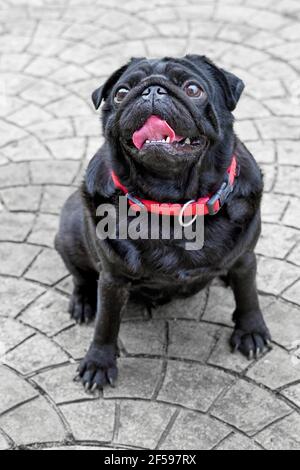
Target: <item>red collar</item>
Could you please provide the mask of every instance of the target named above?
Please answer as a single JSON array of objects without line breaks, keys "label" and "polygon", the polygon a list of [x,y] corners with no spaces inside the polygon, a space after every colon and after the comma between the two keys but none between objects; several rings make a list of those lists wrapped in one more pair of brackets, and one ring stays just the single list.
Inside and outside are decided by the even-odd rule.
[{"label": "red collar", "polygon": [[143,209],[156,214],[172,216],[181,216],[186,209],[186,215],[214,215],[218,213],[229,195],[233,190],[236,177],[239,175],[239,170],[236,156],[233,155],[230,167],[227,170],[225,178],[219,190],[214,194],[210,196],[202,197],[196,201],[191,201],[187,204],[161,203],[149,200],[141,199],[134,196],[129,193],[127,188],[121,183],[114,171],[111,172],[112,179],[117,189],[121,190],[125,194],[128,199],[129,203],[135,211],[139,211]]}]

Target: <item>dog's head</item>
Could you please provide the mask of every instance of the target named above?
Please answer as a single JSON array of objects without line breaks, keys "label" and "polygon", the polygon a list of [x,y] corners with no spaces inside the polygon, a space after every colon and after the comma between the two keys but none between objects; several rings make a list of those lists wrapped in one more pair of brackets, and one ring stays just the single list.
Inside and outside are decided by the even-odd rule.
[{"label": "dog's head", "polygon": [[243,82],[233,74],[219,68],[204,56],[188,55],[180,59],[166,58],[158,60],[134,59],[113,73],[103,85],[93,93],[92,97],[96,110],[100,107],[102,101],[105,102],[102,115],[104,135],[114,148],[121,149],[121,155],[151,170],[162,172],[183,169],[182,163],[202,161],[209,148],[225,140],[232,131],[233,118],[232,113],[244,88]]}]

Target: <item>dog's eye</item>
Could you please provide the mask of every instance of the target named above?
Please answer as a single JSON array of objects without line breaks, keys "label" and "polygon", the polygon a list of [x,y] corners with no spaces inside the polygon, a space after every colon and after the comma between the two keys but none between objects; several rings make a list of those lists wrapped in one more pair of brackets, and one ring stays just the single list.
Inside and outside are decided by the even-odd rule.
[{"label": "dog's eye", "polygon": [[117,90],[116,94],[115,92],[114,102],[118,104],[122,102],[123,100],[127,95],[129,91],[127,88],[124,87]]},{"label": "dog's eye", "polygon": [[196,83],[194,82],[188,82],[184,84],[183,89],[189,98],[197,98],[201,97],[204,93],[204,91],[202,87]]}]

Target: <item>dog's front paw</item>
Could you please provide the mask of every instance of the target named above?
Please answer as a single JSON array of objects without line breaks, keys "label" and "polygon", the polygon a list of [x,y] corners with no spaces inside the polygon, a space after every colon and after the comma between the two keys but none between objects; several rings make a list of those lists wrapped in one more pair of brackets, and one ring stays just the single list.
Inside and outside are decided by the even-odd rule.
[{"label": "dog's front paw", "polygon": [[263,319],[261,312],[254,313],[252,312],[247,315],[239,317],[235,311],[234,317],[233,317],[236,322],[236,327],[231,337],[230,342],[233,352],[238,350],[250,360],[252,360],[255,356],[257,359],[266,347],[271,348],[271,335]]},{"label": "dog's front paw", "polygon": [[98,389],[102,389],[105,385],[109,384],[114,387],[118,376],[117,363],[117,348],[112,345],[98,346],[92,345],[89,350],[86,356],[81,363],[78,370],[78,376],[81,380],[84,386],[86,391],[94,391]]}]

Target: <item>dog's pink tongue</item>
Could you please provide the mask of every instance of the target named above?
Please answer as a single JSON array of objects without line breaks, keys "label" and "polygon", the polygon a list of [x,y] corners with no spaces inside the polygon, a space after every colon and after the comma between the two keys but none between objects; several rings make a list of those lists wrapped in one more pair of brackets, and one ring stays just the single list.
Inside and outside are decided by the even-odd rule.
[{"label": "dog's pink tongue", "polygon": [[137,148],[140,150],[143,146],[146,140],[156,141],[157,140],[162,140],[168,137],[170,138],[169,142],[171,143],[182,139],[182,137],[176,135],[174,131],[167,122],[159,118],[158,116],[152,115],[148,119],[142,127],[134,133],[132,139],[135,146]]}]

